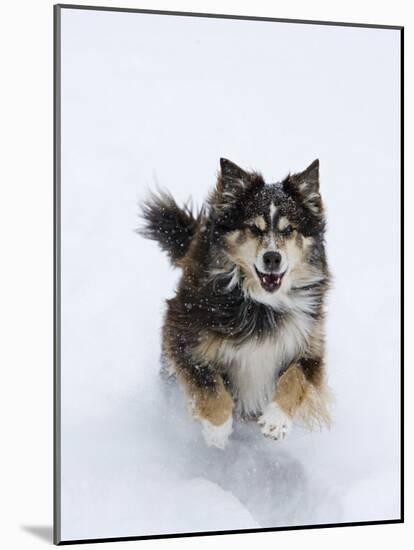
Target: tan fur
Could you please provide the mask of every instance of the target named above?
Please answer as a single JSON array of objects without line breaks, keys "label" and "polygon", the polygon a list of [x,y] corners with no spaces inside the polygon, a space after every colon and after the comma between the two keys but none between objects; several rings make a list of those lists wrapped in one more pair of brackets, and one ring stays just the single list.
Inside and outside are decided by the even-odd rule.
[{"label": "tan fur", "polygon": [[307,352],[309,356],[316,357],[323,357],[324,353],[324,342],[325,338],[324,331],[324,321],[323,317],[314,321],[311,334],[308,341],[308,347]]},{"label": "tan fur", "polygon": [[278,225],[278,229],[281,230],[282,230],[287,227],[290,223],[287,217],[283,216],[279,218]]},{"label": "tan fur", "polygon": [[256,217],[252,219],[247,222],[248,225],[254,225],[258,227],[260,229],[264,231],[266,229],[267,225],[264,217],[260,215],[261,216],[256,216]]},{"label": "tan fur", "polygon": [[226,249],[231,257],[232,253],[236,253],[240,246],[244,244],[246,240],[246,230],[235,230],[228,233],[225,238],[226,244]]},{"label": "tan fur", "polygon": [[255,259],[258,255],[262,247],[261,239],[252,236],[245,230],[231,232],[226,238],[226,248],[227,254],[231,262],[241,268],[244,274],[243,288],[247,291],[255,287],[259,288],[259,284],[254,273],[252,267]]},{"label": "tan fur", "polygon": [[286,414],[293,418],[297,419],[310,428],[317,426],[330,425],[330,416],[328,408],[330,399],[328,391],[322,382],[318,387],[308,381],[305,376],[302,370],[298,365],[292,364],[280,378],[273,399]]},{"label": "tan fur", "polygon": [[[187,380],[184,385],[189,402],[192,415],[196,418],[208,421],[215,426],[219,426],[226,422],[232,413],[233,405],[233,401],[230,395],[226,390],[221,376],[217,374],[217,384],[214,392],[208,390],[204,390],[194,386]],[[183,381],[183,376],[180,376],[181,381]]]},{"label": "tan fur", "polygon": [[207,360],[212,363],[213,363],[218,359],[221,347],[223,343],[223,339],[222,338],[211,333],[206,333],[200,340],[198,344],[195,348],[195,353],[199,356],[201,360]]},{"label": "tan fur", "polygon": [[[185,391],[192,416],[199,419],[207,420],[215,426],[219,426],[226,422],[232,413],[233,407],[233,401],[230,395],[225,388],[223,380],[221,376],[217,373],[216,380],[216,386],[214,390],[207,388],[201,388],[194,384],[188,372],[183,369],[178,368],[169,349],[168,342],[167,338],[164,349],[171,374],[175,372]],[[218,343],[213,340],[205,341],[204,353],[206,352],[204,359],[209,356],[213,358],[214,354],[214,350]]]}]

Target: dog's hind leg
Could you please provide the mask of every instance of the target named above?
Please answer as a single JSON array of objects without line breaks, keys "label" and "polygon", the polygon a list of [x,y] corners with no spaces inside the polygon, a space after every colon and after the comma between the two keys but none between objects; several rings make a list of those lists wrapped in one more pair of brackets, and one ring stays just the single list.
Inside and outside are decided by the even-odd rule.
[{"label": "dog's hind leg", "polygon": [[226,389],[222,378],[219,374],[212,371],[208,366],[204,367],[197,366],[193,368],[177,368],[177,374],[178,378],[184,388],[188,401],[190,413],[193,417],[201,422],[204,438],[207,445],[220,448],[224,448],[232,431],[232,419],[233,401],[230,395]]},{"label": "dog's hind leg", "polygon": [[182,329],[178,331],[173,323],[164,325],[163,340],[163,351],[168,370],[174,372],[186,395],[191,415],[201,422],[204,438],[208,446],[214,446],[220,448],[224,448],[232,431],[232,422],[233,400],[226,388],[222,377],[219,373],[218,365],[212,360],[208,360],[197,349],[198,339],[192,344],[191,339],[187,337]]}]

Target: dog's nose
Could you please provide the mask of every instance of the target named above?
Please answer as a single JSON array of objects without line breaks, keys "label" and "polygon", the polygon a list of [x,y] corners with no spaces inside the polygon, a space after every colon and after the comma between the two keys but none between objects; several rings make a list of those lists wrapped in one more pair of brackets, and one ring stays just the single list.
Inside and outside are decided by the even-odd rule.
[{"label": "dog's nose", "polygon": [[267,271],[273,271],[277,270],[280,266],[281,260],[281,255],[279,252],[273,251],[268,251],[270,252],[266,252],[263,256],[263,260],[264,266]]}]

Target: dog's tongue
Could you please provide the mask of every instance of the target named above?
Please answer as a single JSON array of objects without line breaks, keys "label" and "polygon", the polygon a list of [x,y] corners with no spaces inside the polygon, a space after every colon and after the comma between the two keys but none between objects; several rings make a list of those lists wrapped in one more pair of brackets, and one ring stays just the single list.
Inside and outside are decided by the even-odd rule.
[{"label": "dog's tongue", "polygon": [[266,290],[271,291],[276,289],[280,284],[280,279],[281,279],[280,275],[270,273],[268,274],[263,274],[261,275],[262,283]]},{"label": "dog's tongue", "polygon": [[256,268],[255,268],[261,284],[262,288],[268,292],[272,292],[276,290],[280,287],[281,283],[284,273],[265,273],[261,272]]}]

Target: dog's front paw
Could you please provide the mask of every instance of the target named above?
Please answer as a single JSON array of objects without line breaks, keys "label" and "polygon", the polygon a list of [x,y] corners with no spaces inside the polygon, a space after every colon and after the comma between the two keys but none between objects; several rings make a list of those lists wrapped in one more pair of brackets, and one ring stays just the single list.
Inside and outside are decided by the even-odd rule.
[{"label": "dog's front paw", "polygon": [[209,447],[213,446],[222,449],[224,449],[228,441],[229,437],[232,432],[232,416],[230,415],[228,419],[224,423],[220,425],[215,425],[205,419],[201,419],[203,437],[206,443]]},{"label": "dog's front paw", "polygon": [[292,426],[292,420],[275,402],[271,402],[266,408],[262,416],[259,417],[258,424],[262,427],[261,430],[264,436],[276,440],[281,440],[285,438],[290,431]]}]

